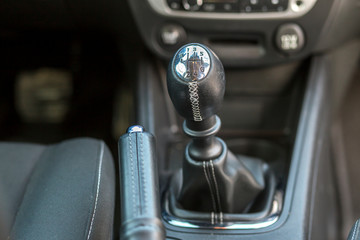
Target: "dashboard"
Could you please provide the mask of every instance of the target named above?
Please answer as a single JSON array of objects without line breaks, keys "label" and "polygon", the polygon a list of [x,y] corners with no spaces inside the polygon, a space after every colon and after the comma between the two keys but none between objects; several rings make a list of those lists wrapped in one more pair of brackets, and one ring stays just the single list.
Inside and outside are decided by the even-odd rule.
[{"label": "dashboard", "polygon": [[308,12],[315,4],[317,0],[183,0],[149,0],[150,5],[160,14],[171,16],[202,18],[220,18],[243,19],[270,18],[289,18],[302,16]]},{"label": "dashboard", "polygon": [[190,42],[199,42],[210,46],[219,56],[226,66],[254,66],[278,63],[296,59],[302,59],[317,51],[322,51],[335,46],[360,33],[355,22],[359,21],[359,6],[357,1],[351,0],[344,1],[332,0],[193,0],[152,0],[144,1],[134,0],[129,3],[143,39],[151,50],[163,58],[168,59],[180,45]]},{"label": "dashboard", "polygon": [[217,53],[226,66],[257,66],[273,64],[299,59],[303,59],[313,53],[333,48],[359,35],[360,31],[357,24],[360,20],[359,7],[359,0],[144,0],[120,1],[108,0],[104,1],[94,0],[57,1],[45,2],[37,0],[30,1],[1,1],[0,6],[0,20],[2,29],[71,29],[97,29],[110,32],[128,41],[133,38],[130,34],[139,31],[143,41],[152,52],[163,59],[168,60],[181,45],[191,42],[199,42],[207,45]]}]

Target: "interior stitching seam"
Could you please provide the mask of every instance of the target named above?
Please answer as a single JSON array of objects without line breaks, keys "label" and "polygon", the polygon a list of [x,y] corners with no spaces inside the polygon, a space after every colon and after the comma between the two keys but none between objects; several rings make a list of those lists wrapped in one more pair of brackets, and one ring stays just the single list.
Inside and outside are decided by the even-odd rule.
[{"label": "interior stitching seam", "polygon": [[[217,210],[215,200],[215,198],[212,190],[210,181],[208,176],[206,172],[206,163],[207,162],[203,161],[203,168],[205,177],[209,187],[211,197],[212,201],[213,209],[215,213]],[[213,214],[212,217],[211,221],[213,222]]]},{"label": "interior stitching seam", "polygon": [[136,207],[136,202],[135,184],[134,167],[133,151],[132,140],[131,133],[129,133],[128,139],[129,143],[130,157],[130,162],[131,180],[132,198],[132,202],[134,212],[137,208]]},{"label": "interior stitching seam", "polygon": [[198,91],[198,83],[195,81],[193,81],[188,84],[189,96],[192,110],[193,116],[193,120],[196,121],[202,121],[203,119],[201,115],[200,109],[200,105]]},{"label": "interior stitching seam", "polygon": [[218,205],[217,200],[215,195],[214,182],[212,178],[211,172],[209,168],[209,162],[207,161],[205,162],[207,177],[208,175],[209,183],[210,183],[209,187],[211,191],[213,197],[214,209],[215,212],[214,213],[215,221],[213,222],[217,223],[217,221],[218,215],[217,217],[218,211]]},{"label": "interior stitching seam", "polygon": [[[218,185],[217,184],[215,173],[213,161],[211,159],[207,164],[208,169],[210,178],[213,181],[211,181],[213,184],[213,190],[215,193],[216,198],[215,200],[217,208],[219,214],[220,215],[216,214],[216,219],[219,217],[220,220],[220,224],[222,224],[222,214],[220,198]],[[210,169],[211,166],[211,171]],[[217,220],[216,221],[217,223]]]},{"label": "interior stitching seam", "polygon": [[219,190],[216,177],[213,163],[213,160],[210,160],[210,163],[212,171],[212,175],[214,180],[215,190],[217,198],[218,205],[220,218],[220,222],[222,225],[223,221],[221,205]]},{"label": "interior stitching seam", "polygon": [[143,150],[143,134],[139,134],[139,141],[140,155],[141,171],[142,187],[144,204],[144,214],[147,214],[148,210],[148,194],[146,186],[145,166],[145,162]]},{"label": "interior stitching seam", "polygon": [[212,177],[211,172],[209,165],[209,163],[210,162],[206,161],[206,169],[207,175],[209,180],[212,193],[215,206],[215,221],[217,224],[217,214],[219,211],[218,204],[215,193],[214,181]]},{"label": "interior stitching seam", "polygon": [[359,232],[357,228],[358,228],[359,223],[359,219],[358,219],[355,224],[354,229],[354,230],[351,240],[354,240],[356,235],[357,235],[358,231]]},{"label": "interior stitching seam", "polygon": [[97,208],[99,194],[101,179],[102,164],[103,160],[104,150],[104,142],[101,142],[101,147],[100,154],[99,159],[100,157],[99,167],[97,183],[96,194],[95,203],[90,226],[87,238],[87,240],[89,240],[92,232],[92,229],[94,221]]}]

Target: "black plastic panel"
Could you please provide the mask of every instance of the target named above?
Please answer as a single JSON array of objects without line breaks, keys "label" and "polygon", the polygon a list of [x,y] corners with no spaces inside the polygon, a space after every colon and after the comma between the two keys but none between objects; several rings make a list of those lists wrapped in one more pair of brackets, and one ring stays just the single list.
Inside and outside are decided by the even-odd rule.
[{"label": "black plastic panel", "polygon": [[[330,12],[331,7],[334,0],[318,0],[314,7],[305,15],[297,18],[281,19],[260,19],[262,18],[236,20],[232,19],[211,19],[176,17],[171,17],[160,15],[151,7],[147,1],[131,0],[129,3],[142,36],[149,48],[154,52],[165,59],[169,59],[177,48],[181,45],[187,42],[197,42],[206,44],[216,52],[226,66],[253,66],[278,63],[288,61],[292,59],[300,59],[310,55],[314,50],[319,41],[319,37],[327,19]],[[277,48],[275,42],[275,38],[277,30],[280,26],[287,23],[293,23],[298,25],[304,31],[305,39],[305,44],[301,51],[291,55],[284,53]],[[159,40],[159,36],[162,28],[170,23],[180,26],[184,28],[187,36],[185,42],[179,42],[177,46],[165,47]]]}]

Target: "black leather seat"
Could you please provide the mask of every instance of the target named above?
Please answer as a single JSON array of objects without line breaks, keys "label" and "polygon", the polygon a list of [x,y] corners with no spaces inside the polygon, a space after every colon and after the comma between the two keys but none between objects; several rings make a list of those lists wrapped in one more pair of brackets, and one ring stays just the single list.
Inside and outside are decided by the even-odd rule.
[{"label": "black leather seat", "polygon": [[0,239],[48,240],[53,239],[112,239],[115,194],[115,183],[114,164],[110,152],[103,141],[87,138],[80,138],[49,146],[30,144],[0,143]]}]

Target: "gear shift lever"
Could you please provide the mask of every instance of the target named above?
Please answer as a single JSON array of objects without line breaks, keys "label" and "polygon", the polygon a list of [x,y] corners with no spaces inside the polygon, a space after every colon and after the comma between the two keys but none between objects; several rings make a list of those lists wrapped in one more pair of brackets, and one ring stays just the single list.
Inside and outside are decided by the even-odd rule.
[{"label": "gear shift lever", "polygon": [[225,76],[222,64],[216,55],[208,48],[200,44],[187,44],[178,50],[169,65],[167,76],[168,91],[171,99],[178,113],[185,118],[182,130],[193,139],[185,148],[185,158],[183,162],[181,189],[176,200],[187,210],[216,213],[222,223],[222,213],[242,213],[254,200],[265,187],[264,174],[264,164],[258,160],[243,160],[238,158],[228,150],[226,144],[219,138],[215,137],[221,126],[220,118],[216,114],[221,105],[225,90]]},{"label": "gear shift lever", "polygon": [[193,142],[189,147],[189,155],[195,160],[208,160],[216,158],[222,153],[222,145],[213,137],[220,128],[221,121],[215,114],[220,107],[224,95],[225,87],[225,79],[224,70],[221,62],[213,52],[205,47],[198,44],[191,44],[185,46],[178,51],[170,65],[167,76],[168,90],[173,103],[178,112],[186,119],[184,123],[183,128],[186,134],[193,138]]}]

